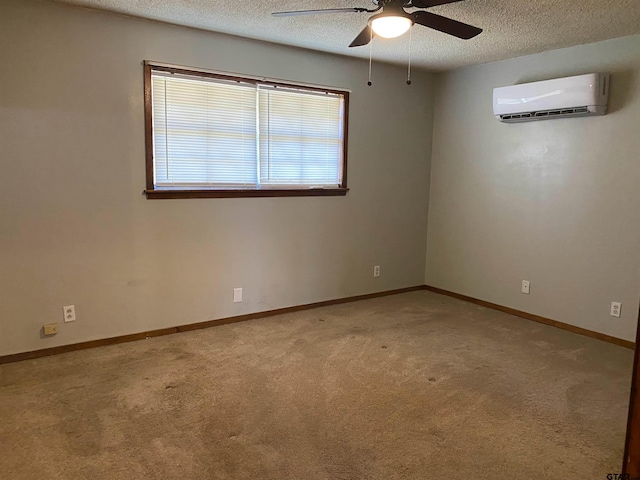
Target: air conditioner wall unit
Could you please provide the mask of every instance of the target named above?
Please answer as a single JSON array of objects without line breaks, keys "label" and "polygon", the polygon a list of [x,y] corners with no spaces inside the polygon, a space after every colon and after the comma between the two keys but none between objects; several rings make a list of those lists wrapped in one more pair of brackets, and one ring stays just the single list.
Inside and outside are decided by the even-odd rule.
[{"label": "air conditioner wall unit", "polygon": [[494,114],[498,120],[508,123],[515,123],[556,118],[604,115],[606,112],[609,92],[610,76],[605,73],[588,74],[518,85],[495,88],[493,92],[493,104]]}]

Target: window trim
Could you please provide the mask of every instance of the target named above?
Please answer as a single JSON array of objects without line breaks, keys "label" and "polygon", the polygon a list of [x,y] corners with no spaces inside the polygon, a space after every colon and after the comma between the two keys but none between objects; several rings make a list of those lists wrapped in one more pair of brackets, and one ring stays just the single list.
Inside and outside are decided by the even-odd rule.
[{"label": "window trim", "polygon": [[[148,199],[210,198],[274,197],[327,196],[344,196],[348,192],[347,181],[347,155],[349,112],[349,91],[305,84],[287,83],[270,79],[222,73],[148,61],[144,60],[144,106],[145,128],[146,172],[146,187],[144,193]],[[154,182],[153,136],[152,104],[152,71],[162,71],[166,72],[251,83],[331,93],[342,95],[344,100],[344,110],[342,170],[342,181],[339,187],[331,188],[266,188],[260,189],[238,188],[234,189],[212,188],[185,189],[173,188],[156,188]]]}]

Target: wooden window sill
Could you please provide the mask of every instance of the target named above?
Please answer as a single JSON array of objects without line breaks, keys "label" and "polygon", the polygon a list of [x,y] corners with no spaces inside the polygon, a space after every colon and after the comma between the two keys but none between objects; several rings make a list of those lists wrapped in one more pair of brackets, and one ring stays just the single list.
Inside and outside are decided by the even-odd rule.
[{"label": "wooden window sill", "polygon": [[349,189],[347,188],[319,188],[315,189],[236,189],[232,190],[214,189],[185,190],[159,189],[145,190],[144,193],[148,199],[184,199],[207,198],[241,198],[264,197],[292,197],[315,196],[345,196]]}]

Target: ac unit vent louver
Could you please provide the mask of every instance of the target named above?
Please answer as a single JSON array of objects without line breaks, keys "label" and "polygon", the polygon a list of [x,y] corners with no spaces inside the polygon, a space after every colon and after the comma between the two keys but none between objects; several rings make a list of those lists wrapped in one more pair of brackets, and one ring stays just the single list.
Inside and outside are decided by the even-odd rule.
[{"label": "ac unit vent louver", "polygon": [[578,108],[564,109],[559,109],[518,114],[512,114],[500,115],[501,120],[507,122],[510,120],[517,120],[524,121],[524,119],[534,119],[544,117],[559,117],[578,116],[582,116],[589,113],[589,109],[586,107],[576,107]]}]

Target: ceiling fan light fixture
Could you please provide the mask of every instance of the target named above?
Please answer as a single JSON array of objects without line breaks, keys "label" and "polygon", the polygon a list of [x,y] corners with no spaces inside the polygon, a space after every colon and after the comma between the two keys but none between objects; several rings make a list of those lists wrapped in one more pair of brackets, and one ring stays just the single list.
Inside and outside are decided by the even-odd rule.
[{"label": "ceiling fan light fixture", "polygon": [[413,25],[413,21],[408,16],[394,15],[378,15],[371,18],[370,25],[376,35],[385,38],[393,38],[401,36],[409,30]]}]

